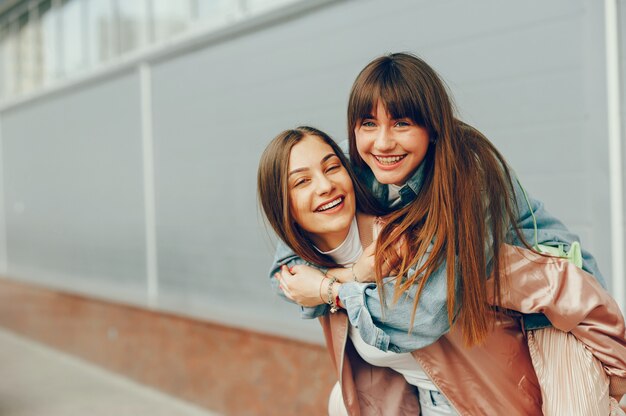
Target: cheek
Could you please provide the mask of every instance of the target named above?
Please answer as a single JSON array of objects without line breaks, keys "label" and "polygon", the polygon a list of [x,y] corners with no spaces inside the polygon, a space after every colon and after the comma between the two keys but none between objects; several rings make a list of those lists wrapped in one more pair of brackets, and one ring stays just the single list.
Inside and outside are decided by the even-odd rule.
[{"label": "cheek", "polygon": [[302,226],[302,221],[306,218],[306,214],[308,210],[308,206],[306,196],[302,194],[295,192],[297,193],[292,193],[290,203],[290,208],[293,219]]},{"label": "cheek", "polygon": [[425,154],[429,146],[430,142],[429,136],[426,130],[422,128],[421,128],[416,135],[415,139],[416,146],[419,150],[418,151]]},{"label": "cheek", "polygon": [[346,172],[344,180],[344,185],[343,185],[346,192],[350,194],[354,197],[354,186],[352,181],[350,178],[350,177]]},{"label": "cheek", "polygon": [[343,176],[341,185],[345,193],[350,196],[350,200],[353,205],[356,205],[356,197],[354,189],[354,185],[348,173],[346,172],[344,178]]},{"label": "cheek", "polygon": [[413,134],[404,138],[403,143],[401,144],[404,149],[418,157],[423,157],[426,153],[430,144],[428,136],[425,132],[423,133]]},{"label": "cheek", "polygon": [[289,207],[291,215],[293,219],[296,223],[299,223],[301,218],[300,213],[300,209],[298,205],[298,198],[292,193],[290,196]]},{"label": "cheek", "polygon": [[422,155],[422,157],[425,155],[428,149],[429,144],[429,140],[427,138],[425,139],[421,138],[423,139],[419,140],[417,145],[415,149],[415,153]]},{"label": "cheek", "polygon": [[357,150],[358,154],[362,157],[363,157],[365,152],[366,152],[368,146],[367,142],[367,138],[365,134],[357,132],[359,131],[355,129],[355,143]]}]

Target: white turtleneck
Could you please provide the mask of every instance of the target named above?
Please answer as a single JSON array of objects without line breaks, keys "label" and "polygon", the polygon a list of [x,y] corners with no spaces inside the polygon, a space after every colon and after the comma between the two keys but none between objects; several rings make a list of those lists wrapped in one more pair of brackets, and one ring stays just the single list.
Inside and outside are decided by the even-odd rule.
[{"label": "white turtleneck", "polygon": [[326,252],[319,250],[322,254],[328,255],[339,264],[349,266],[355,263],[359,258],[363,252],[363,249],[360,240],[356,218],[354,217],[351,223],[348,234],[343,242],[337,247]]}]

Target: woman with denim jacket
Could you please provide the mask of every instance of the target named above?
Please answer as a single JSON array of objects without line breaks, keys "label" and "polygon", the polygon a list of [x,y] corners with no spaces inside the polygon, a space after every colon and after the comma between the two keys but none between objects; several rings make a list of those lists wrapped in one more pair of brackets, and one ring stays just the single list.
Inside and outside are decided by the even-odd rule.
[{"label": "woman with denim jacket", "polygon": [[[424,416],[451,414],[455,411],[473,414],[491,414],[509,406],[520,414],[536,414],[541,402],[534,374],[520,328],[511,316],[503,315],[483,346],[471,349],[465,348],[458,334],[447,334],[431,346],[409,354],[386,353],[367,345],[350,325],[344,312],[321,316],[328,347],[338,372],[341,388],[330,403],[335,409],[329,414],[365,414],[381,412],[385,414],[417,414],[421,411]],[[263,208],[270,223],[283,240],[295,242],[309,241],[307,245],[296,248],[305,258],[326,265],[349,264],[360,256],[363,244],[370,243],[383,222],[373,217],[381,212],[354,178],[340,150],[326,134],[308,127],[301,127],[281,134],[266,148],[259,167],[259,193]],[[581,271],[570,273],[567,279],[561,278],[568,269],[560,271],[542,257],[536,258],[536,265],[514,249],[509,255],[516,265],[506,275],[514,277],[512,287],[517,295],[504,299],[508,306],[524,308],[518,300],[534,298],[535,309],[541,306],[560,327],[570,329],[605,361],[608,368],[622,368],[626,350],[623,344],[623,321],[614,302],[591,276]],[[533,288],[537,277],[559,287],[557,297],[552,298]],[[463,395],[466,390],[501,394],[503,398],[487,402]],[[581,290],[593,301],[563,313],[563,304],[568,305]],[[317,289],[320,303],[327,300],[333,284],[323,281]],[[585,352],[585,356],[573,358],[567,365],[590,364],[591,352]],[[607,379],[597,359],[593,359],[595,378]],[[599,409],[603,404],[606,414],[610,403],[601,403],[599,398],[591,403]],[[605,327],[603,322],[613,321],[619,325]],[[460,375],[469,382],[458,383]],[[418,387],[420,404],[414,390]],[[595,414],[585,411],[576,414]]]},{"label": "woman with denim jacket", "polygon": [[[363,179],[378,197],[395,193],[397,209],[382,228],[375,260],[377,285],[363,285],[341,278],[346,283],[330,285],[329,295],[347,310],[351,322],[366,342],[382,350],[411,351],[433,344],[440,344],[447,337],[461,337],[465,345],[482,346],[493,333],[489,328],[488,303],[504,304],[499,286],[511,283],[501,277],[502,259],[511,259],[529,231],[528,220],[533,212],[538,219],[539,241],[568,243],[574,240],[562,224],[548,215],[533,200],[527,209],[507,196],[519,194],[500,155],[480,133],[454,118],[443,86],[432,69],[415,57],[403,53],[375,60],[360,74],[352,91],[349,110],[351,156]],[[283,281],[295,299],[295,287],[287,281],[306,281],[283,272]],[[361,267],[357,264],[349,273],[367,281],[367,267]],[[599,276],[592,258],[585,253],[583,267]],[[385,263],[402,279],[382,279]],[[521,312],[541,312],[530,305],[518,305]],[[324,313],[325,306],[306,310],[313,316]],[[304,306],[314,306],[304,293],[298,297]],[[450,317],[454,317],[454,331],[440,339],[449,329]],[[278,254],[277,263],[295,258]],[[380,184],[397,185],[391,192]],[[495,286],[492,295],[486,288],[487,284]],[[319,285],[325,286],[325,278],[318,278]],[[334,270],[333,274],[341,275],[341,270]],[[530,263],[543,264],[536,259]]]}]

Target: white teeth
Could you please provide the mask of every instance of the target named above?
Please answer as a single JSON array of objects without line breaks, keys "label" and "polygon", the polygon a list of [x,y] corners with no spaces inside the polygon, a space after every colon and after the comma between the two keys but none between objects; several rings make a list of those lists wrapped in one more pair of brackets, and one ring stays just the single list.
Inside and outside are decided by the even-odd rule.
[{"label": "white teeth", "polygon": [[403,156],[391,156],[387,157],[379,156],[375,156],[378,161],[383,164],[392,164],[396,163],[405,157],[405,155],[401,155]]},{"label": "white teeth", "polygon": [[318,213],[320,211],[324,211],[332,208],[340,204],[343,200],[343,198],[341,197],[337,198],[337,199],[323,205],[317,209]]}]

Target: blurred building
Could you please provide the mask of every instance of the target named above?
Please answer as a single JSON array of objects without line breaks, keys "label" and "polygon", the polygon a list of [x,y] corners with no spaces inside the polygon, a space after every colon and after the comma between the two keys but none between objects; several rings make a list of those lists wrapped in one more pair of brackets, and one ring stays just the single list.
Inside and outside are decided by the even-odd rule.
[{"label": "blurred building", "polygon": [[317,323],[300,321],[297,308],[278,299],[270,290],[266,273],[273,256],[273,237],[266,231],[256,201],[256,166],[265,144],[281,130],[301,124],[317,126],[339,140],[346,138],[346,102],[353,79],[367,62],[386,52],[410,51],[426,59],[448,83],[462,118],[483,131],[510,161],[527,189],[581,237],[583,246],[595,253],[612,293],[624,307],[624,229],[622,143],[626,113],[624,109],[626,65],[626,1],[568,0],[518,2],[443,0],[180,0],[0,0],[0,274],[0,324],[225,414],[273,414],[278,405],[287,414],[320,414],[334,378]]}]

